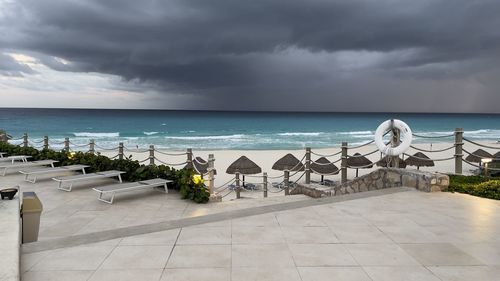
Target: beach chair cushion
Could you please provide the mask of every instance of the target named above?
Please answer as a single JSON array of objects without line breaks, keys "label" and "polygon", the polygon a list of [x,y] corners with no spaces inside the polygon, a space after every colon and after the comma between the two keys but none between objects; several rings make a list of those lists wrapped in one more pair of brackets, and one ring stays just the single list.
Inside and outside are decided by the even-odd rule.
[{"label": "beach chair cushion", "polygon": [[23,174],[40,174],[57,172],[62,171],[72,171],[81,170],[90,166],[82,165],[70,165],[68,166],[53,167],[27,170],[20,170],[19,172]]},{"label": "beach chair cushion", "polygon": [[[127,183],[115,184],[98,187],[93,188],[93,190],[99,193],[98,200],[107,203],[112,204],[114,199],[115,193],[131,191],[147,188],[158,187],[164,187],[165,193],[168,193],[167,184],[173,181],[159,178],[156,179],[152,179],[143,181]],[[111,194],[111,198],[109,200],[102,198],[103,194]]]}]

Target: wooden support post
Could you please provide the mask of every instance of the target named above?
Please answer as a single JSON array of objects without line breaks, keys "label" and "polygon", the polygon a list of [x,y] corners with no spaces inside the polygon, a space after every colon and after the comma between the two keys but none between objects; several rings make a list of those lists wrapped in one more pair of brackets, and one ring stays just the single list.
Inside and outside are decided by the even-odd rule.
[{"label": "wooden support post", "polygon": [[68,152],[70,151],[69,144],[69,139],[67,136],[64,141],[64,149],[67,153]]},{"label": "wooden support post", "polygon": [[49,148],[49,140],[48,136],[44,136],[43,144],[43,148],[44,150],[48,150]]},{"label": "wooden support post", "polygon": [[155,165],[154,147],[154,145],[150,145],[149,148],[149,165]]},{"label": "wooden support post", "polygon": [[[400,143],[400,131],[397,129],[393,128],[391,131],[391,146],[394,147],[398,146]],[[394,168],[399,168],[399,155],[395,155],[397,156],[392,156],[391,163],[391,165],[390,166]]]},{"label": "wooden support post", "polygon": [[455,174],[461,175],[462,174],[462,170],[463,144],[463,129],[461,128],[456,128],[455,131]]},{"label": "wooden support post", "polygon": [[209,183],[209,190],[210,194],[213,194],[214,192],[214,163],[215,159],[213,154],[209,154],[208,159],[208,166],[207,171],[208,169]]},{"label": "wooden support post", "polygon": [[285,195],[289,195],[289,172],[290,174],[289,170],[285,170],[284,173],[284,183]]},{"label": "wooden support post", "polygon": [[124,156],[124,146],[123,142],[120,142],[118,148],[118,158],[119,160],[123,160]]},{"label": "wooden support post", "polygon": [[89,153],[91,154],[95,154],[95,143],[94,139],[91,139],[89,143]]},{"label": "wooden support post", "polygon": [[268,178],[267,172],[264,172],[263,175],[263,194],[264,198],[267,198],[268,194],[268,189],[267,191],[268,185],[267,186]]},{"label": "wooden support post", "polygon": [[192,150],[193,149],[189,148],[187,150],[187,163],[188,167],[192,167],[194,170],[193,155]]},{"label": "wooden support post", "polygon": [[341,183],[343,183],[347,182],[347,163],[348,147],[348,143],[346,142],[342,142],[341,151]]},{"label": "wooden support post", "polygon": [[28,134],[26,133],[24,133],[23,138],[23,147],[26,148],[28,147]]},{"label": "wooden support post", "polygon": [[240,176],[239,172],[236,172],[235,175],[236,179],[235,177],[236,191],[235,189],[236,193],[236,198],[239,199],[240,199]]},{"label": "wooden support post", "polygon": [[306,184],[310,184],[311,174],[311,149],[310,147],[306,147],[306,153],[305,170],[305,182]]}]

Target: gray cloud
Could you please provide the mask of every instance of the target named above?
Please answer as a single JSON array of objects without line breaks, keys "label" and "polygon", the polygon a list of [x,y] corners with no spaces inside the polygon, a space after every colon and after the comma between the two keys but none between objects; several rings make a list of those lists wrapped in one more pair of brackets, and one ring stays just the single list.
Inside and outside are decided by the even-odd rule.
[{"label": "gray cloud", "polygon": [[0,52],[0,75],[8,76],[12,76],[19,77],[24,75],[22,74],[33,74],[36,72],[35,71],[25,64],[17,62],[15,59],[8,55]]},{"label": "gray cloud", "polygon": [[[338,111],[346,110],[369,111],[500,111],[491,105],[500,102],[495,74],[499,73],[500,33],[496,27],[500,25],[500,2],[493,0],[424,0],[416,1],[378,0],[270,0],[266,1],[196,0],[146,1],[122,0],[90,1],[20,0],[6,4],[0,18],[0,48],[36,53],[43,64],[60,71],[95,72],[117,75],[133,82],[131,87],[139,91],[137,80],[145,87],[171,95],[186,95],[203,99],[205,107],[216,109],[315,110]],[[472,94],[475,103],[463,104]],[[64,64],[53,57],[61,58],[70,63]],[[185,107],[192,106],[187,98]]]}]

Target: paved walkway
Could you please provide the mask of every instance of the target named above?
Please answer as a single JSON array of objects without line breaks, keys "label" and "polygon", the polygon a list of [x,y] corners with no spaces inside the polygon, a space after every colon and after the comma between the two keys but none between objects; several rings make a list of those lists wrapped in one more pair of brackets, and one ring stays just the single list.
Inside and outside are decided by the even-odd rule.
[{"label": "paved walkway", "polygon": [[[202,218],[196,223],[175,228],[175,223],[167,230],[139,235],[124,237],[72,247],[59,248],[45,241],[53,250],[33,249],[22,256],[23,280],[194,280],[198,281],[209,280],[316,280],[370,280],[374,281],[429,280],[499,280],[500,272],[500,202],[461,194],[439,193],[430,194],[411,190],[386,194],[388,190],[376,192],[368,197],[354,200],[330,202],[309,200],[292,204],[283,209],[269,209],[254,216],[249,213],[245,215],[215,219],[207,224]],[[216,213],[232,213],[224,211]]]}]

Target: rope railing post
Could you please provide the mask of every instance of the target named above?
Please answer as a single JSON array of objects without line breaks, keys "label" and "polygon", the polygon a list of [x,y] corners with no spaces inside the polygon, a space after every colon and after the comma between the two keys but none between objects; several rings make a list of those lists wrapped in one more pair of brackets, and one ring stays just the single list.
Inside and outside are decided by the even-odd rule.
[{"label": "rope railing post", "polygon": [[[391,146],[393,147],[397,147],[400,143],[400,132],[398,129],[394,128],[391,131]],[[395,168],[399,168],[399,155],[395,155],[397,156],[392,156],[391,167]]]},{"label": "rope railing post", "polygon": [[241,173],[237,172],[235,174],[235,182],[236,188],[235,186],[236,192],[236,199],[240,199],[240,194],[241,190],[240,189],[240,174]]},{"label": "rope railing post", "polygon": [[264,172],[263,175],[263,194],[264,198],[267,198],[268,194],[267,185],[268,181],[267,183],[268,177],[267,172]]},{"label": "rope railing post", "polygon": [[310,184],[311,170],[310,171],[311,159],[311,149],[310,147],[306,147],[306,151],[305,168],[305,182],[306,184]]},{"label": "rope railing post", "polygon": [[89,153],[91,154],[95,154],[95,143],[94,139],[91,139],[89,143]]},{"label": "rope railing post", "polygon": [[154,165],[155,163],[154,149],[154,145],[150,145],[149,148],[149,165]]},{"label": "rope railing post", "polygon": [[341,151],[341,183],[343,183],[347,182],[347,163],[348,147],[348,143],[346,142],[342,142]]},{"label": "rope railing post", "polygon": [[28,134],[26,133],[24,133],[23,138],[23,147],[26,148],[28,147]]},{"label": "rope railing post", "polygon": [[69,144],[69,139],[67,136],[64,141],[64,151],[68,152],[70,151]]},{"label": "rope railing post", "polygon": [[287,170],[285,170],[284,173],[284,187],[285,195],[289,195],[289,173],[291,173]]},{"label": "rope railing post", "polygon": [[49,148],[49,140],[48,136],[44,136],[43,144],[43,148],[44,150],[48,150]]},{"label": "rope railing post", "polygon": [[211,195],[214,193],[214,161],[215,159],[213,154],[209,154],[208,159],[208,166],[207,171],[208,169],[209,183],[209,191]]},{"label": "rope railing post", "polygon": [[193,153],[191,148],[188,148],[187,151],[187,164],[192,167],[194,167],[193,164]]},{"label": "rope railing post", "polygon": [[124,146],[123,142],[120,142],[118,148],[118,158],[119,160],[123,160],[124,156]]},{"label": "rope railing post", "polygon": [[463,129],[461,128],[456,128],[455,131],[455,174],[461,175],[462,173],[462,168],[463,148]]}]

